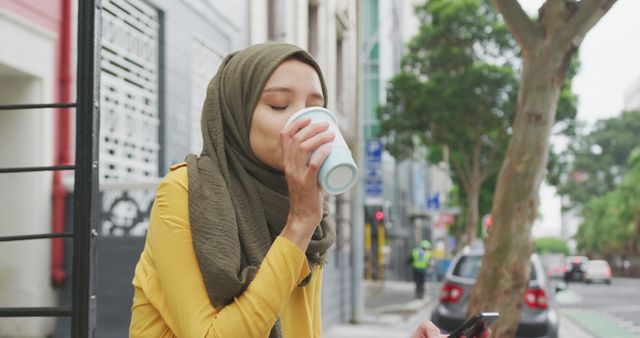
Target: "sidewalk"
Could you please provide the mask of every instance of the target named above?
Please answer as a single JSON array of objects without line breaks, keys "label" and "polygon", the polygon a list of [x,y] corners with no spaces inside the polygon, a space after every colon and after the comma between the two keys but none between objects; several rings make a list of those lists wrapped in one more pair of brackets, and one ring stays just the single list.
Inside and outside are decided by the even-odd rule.
[{"label": "sidewalk", "polygon": [[428,283],[424,299],[414,299],[414,284],[410,282],[392,281],[386,281],[382,283],[365,281],[365,313],[361,322],[357,324],[345,324],[332,327],[324,333],[323,337],[332,338],[408,338],[422,320],[430,319],[430,311],[439,292],[439,284],[433,283]]},{"label": "sidewalk", "polygon": [[[365,281],[365,312],[363,320],[357,324],[345,324],[331,327],[323,334],[324,338],[409,338],[421,321],[430,319],[432,309],[436,305],[440,287],[440,283],[428,283],[425,298],[421,299],[414,299],[414,284],[410,282],[387,281],[382,284],[369,281]],[[592,338],[599,337],[590,333],[575,322],[561,310],[560,319],[559,338]]]}]

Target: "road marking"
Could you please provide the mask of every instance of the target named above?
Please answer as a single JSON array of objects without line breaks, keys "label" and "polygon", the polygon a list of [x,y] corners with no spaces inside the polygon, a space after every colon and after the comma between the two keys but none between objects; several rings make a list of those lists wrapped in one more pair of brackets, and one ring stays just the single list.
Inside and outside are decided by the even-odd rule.
[{"label": "road marking", "polygon": [[575,291],[573,290],[565,290],[561,292],[560,292],[556,295],[556,299],[558,303],[562,305],[566,305],[578,303],[582,301],[583,297]]},{"label": "road marking", "polygon": [[614,318],[610,315],[599,313],[595,311],[579,309],[566,309],[568,310],[562,311],[576,323],[598,337],[615,338],[638,338],[638,334],[634,329],[626,327],[619,319]]},{"label": "road marking", "polygon": [[612,312],[616,313],[617,312],[640,312],[640,305],[636,304],[632,305],[630,305],[612,306],[600,308],[603,311]]}]

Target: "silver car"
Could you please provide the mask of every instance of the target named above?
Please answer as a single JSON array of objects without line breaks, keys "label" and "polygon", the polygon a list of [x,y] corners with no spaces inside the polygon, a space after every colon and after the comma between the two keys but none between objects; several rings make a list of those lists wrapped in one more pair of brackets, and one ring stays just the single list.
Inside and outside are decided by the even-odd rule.
[{"label": "silver car", "polygon": [[[483,251],[476,251],[457,255],[450,267],[443,282],[439,303],[432,312],[432,321],[444,331],[450,332],[463,323],[466,318],[467,308],[481,263]],[[527,338],[556,338],[558,334],[558,320],[557,305],[555,301],[555,290],[548,279],[538,256],[534,253],[531,258],[531,275],[522,310],[520,322],[516,333],[516,337]]]},{"label": "silver car", "polygon": [[612,274],[611,269],[607,261],[601,260],[589,260],[585,265],[585,282],[590,283],[596,281],[602,281],[610,285]]}]

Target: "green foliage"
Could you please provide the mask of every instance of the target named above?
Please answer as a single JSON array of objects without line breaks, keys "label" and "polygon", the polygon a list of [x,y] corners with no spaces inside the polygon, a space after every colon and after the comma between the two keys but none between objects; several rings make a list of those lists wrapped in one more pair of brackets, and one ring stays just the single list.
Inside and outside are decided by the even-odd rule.
[{"label": "green foliage", "polygon": [[[389,150],[398,158],[410,157],[415,145],[424,144],[433,146],[450,145],[453,157],[459,157],[458,152],[468,153],[470,145],[480,140],[485,150],[493,148],[499,130],[507,130],[512,116],[517,84],[513,69],[509,64],[511,60],[501,55],[515,54],[515,46],[506,28],[492,7],[480,0],[433,0],[415,8],[416,12],[423,23],[417,36],[412,39],[402,63],[402,71],[391,80],[388,86],[387,104],[379,110],[383,135],[387,136]],[[499,145],[506,144],[505,137]]]},{"label": "green foliage", "polygon": [[566,152],[559,156],[552,159],[558,163],[558,169],[556,174],[559,194],[568,196],[570,200],[569,208],[582,207],[594,196],[601,196],[613,190],[628,169],[627,159],[632,150],[640,145],[640,139],[637,134],[640,129],[640,111],[624,112],[621,116],[597,121],[593,131],[587,134],[583,132],[570,144]]},{"label": "green foliage", "polygon": [[[387,149],[398,159],[412,157],[416,146],[427,146],[430,161],[436,162],[442,159],[442,148],[447,145],[450,161],[454,169],[454,179],[462,189],[461,201],[465,198],[470,189],[480,189],[484,181],[496,173],[508,143],[518,86],[513,64],[519,52],[502,19],[488,2],[483,0],[431,0],[416,7],[416,13],[422,23],[418,33],[408,45],[408,52],[403,59],[401,71],[387,84],[387,104],[379,108],[382,136],[386,138]],[[482,200],[491,201],[492,185],[489,189],[480,194]],[[489,202],[484,204],[482,209],[491,209]]]},{"label": "green foliage", "polygon": [[611,191],[605,194],[593,197],[586,202],[582,209],[583,222],[576,236],[579,249],[589,253],[596,253],[606,256],[611,256],[617,254],[639,254],[640,248],[640,148],[636,148],[629,157],[627,164],[628,171],[622,176],[619,184]]},{"label": "green foliage", "polygon": [[536,252],[540,254],[551,253],[562,253],[569,256],[569,248],[566,242],[562,239],[557,237],[553,237],[549,236],[550,237],[540,237],[534,241]]}]

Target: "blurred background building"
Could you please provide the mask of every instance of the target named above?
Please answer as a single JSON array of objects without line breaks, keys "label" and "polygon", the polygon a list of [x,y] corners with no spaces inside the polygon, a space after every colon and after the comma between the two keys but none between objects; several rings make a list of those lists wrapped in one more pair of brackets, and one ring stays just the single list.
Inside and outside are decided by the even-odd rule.
[{"label": "blurred background building", "polygon": [[[226,54],[255,43],[273,41],[293,43],[308,49],[322,67],[328,90],[328,108],[338,114],[342,132],[354,152],[364,142],[372,151],[363,172],[369,241],[375,244],[364,255],[376,272],[369,278],[409,280],[411,276],[406,260],[412,247],[421,239],[447,242],[446,222],[450,181],[448,163],[429,164],[425,152],[416,152],[414,159],[397,162],[382,148],[376,110],[385,101],[386,81],[399,71],[405,43],[417,31],[418,23],[413,14],[413,0],[368,0],[363,2],[331,0],[102,0],[101,57],[100,183],[97,258],[97,337],[127,336],[133,292],[131,285],[134,268],[144,244],[146,225],[156,186],[171,164],[183,161],[186,154],[201,150],[200,114],[208,83]],[[77,0],[0,0],[0,79],[0,104],[74,102]],[[71,263],[70,242],[60,239],[0,245],[0,306],[46,306],[69,305],[71,289],[70,275]],[[5,216],[0,235],[70,231],[73,175],[57,172],[0,175],[0,213]],[[1,112],[0,117],[0,161],[3,167],[66,164],[74,163],[74,116],[71,109],[61,108],[50,115],[37,110]],[[323,326],[327,328],[353,319],[354,301],[354,281],[366,276],[353,267],[352,256],[363,257],[352,249],[354,213],[359,212],[353,191],[329,199],[336,225],[337,241],[330,253],[323,284]],[[0,337],[69,337],[69,320],[49,318],[0,319]],[[383,211],[382,218],[376,221],[371,211]],[[363,109],[364,121],[358,121],[358,109]],[[359,122],[364,126],[364,137],[358,133]]]},{"label": "blurred background building", "polygon": [[640,76],[639,74],[637,80],[632,83],[625,91],[624,96],[624,111],[633,111],[640,110]]},{"label": "blurred background building", "polygon": [[[65,49],[64,26],[61,0],[54,1],[41,0],[28,2],[20,1],[0,1],[0,93],[0,102],[7,104],[29,102],[54,102],[59,100],[67,89],[66,73],[69,69],[62,59],[71,54]],[[57,289],[51,282],[59,256],[52,256],[52,246],[49,240],[32,243],[11,242],[0,245],[0,306],[54,306],[57,302]],[[0,176],[0,213],[3,217],[0,235],[11,235],[48,232],[54,225],[54,218],[60,214],[60,204],[54,209],[56,195],[60,186],[53,184],[53,174],[48,173],[6,174]],[[60,117],[29,110],[25,111],[3,111],[0,115],[0,161],[4,166],[49,165],[58,160],[63,150],[57,140],[58,135],[55,130]],[[29,337],[44,336],[52,332],[55,321],[49,318],[21,319],[0,319],[0,337],[12,334]]]},{"label": "blurred background building", "polygon": [[[418,149],[411,159],[397,161],[386,150],[380,155],[380,164],[367,162],[365,187],[366,223],[374,225],[378,222],[374,216],[374,211],[383,210],[384,235],[385,243],[384,248],[377,248],[374,244],[370,253],[372,265],[384,263],[384,280],[412,280],[412,275],[407,263],[412,248],[422,239],[426,239],[435,244],[447,245],[449,238],[447,228],[456,212],[449,207],[449,192],[452,187],[447,159],[441,163],[433,164],[427,162],[426,149]],[[364,112],[364,132],[365,142],[384,142],[380,137],[380,126],[377,111],[379,105],[386,103],[387,82],[400,71],[402,58],[406,52],[406,44],[418,31],[419,23],[413,9],[415,5],[422,2],[417,0],[363,1],[362,18],[362,84],[363,88],[362,105]],[[380,228],[371,226],[372,243],[377,243]],[[371,266],[372,271],[380,271],[379,267]],[[379,255],[377,250],[384,250],[384,255]],[[378,261],[379,256],[383,257],[383,262]],[[372,273],[373,278],[379,277]]]}]

